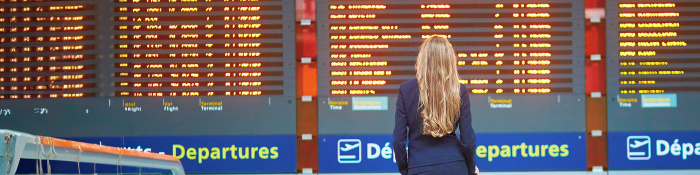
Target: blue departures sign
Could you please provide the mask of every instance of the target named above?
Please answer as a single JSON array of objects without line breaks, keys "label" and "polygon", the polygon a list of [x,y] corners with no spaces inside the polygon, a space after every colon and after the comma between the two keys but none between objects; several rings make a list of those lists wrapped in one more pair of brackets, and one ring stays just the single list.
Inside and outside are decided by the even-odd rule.
[{"label": "blue departures sign", "polygon": [[[525,133],[523,134],[477,134],[477,145],[476,150],[477,166],[483,171],[516,171],[539,170],[586,170],[586,148],[585,133]],[[397,172],[394,154],[391,144],[392,135],[327,135],[319,137],[319,173],[377,172]]]},{"label": "blue departures sign", "polygon": [[690,131],[688,132],[610,132],[608,137],[609,153],[609,169],[614,170],[653,169],[700,169],[700,131]]},{"label": "blue departures sign", "polygon": [[[115,137],[93,138],[68,138],[71,140],[120,147],[127,149],[173,155],[181,160],[186,173],[296,173],[296,135],[241,135],[239,136],[174,136],[152,137]],[[77,165],[73,163],[51,161],[53,173],[77,173]],[[109,165],[96,165],[97,170],[93,170],[93,164],[83,163],[81,165],[81,172],[116,173],[117,167]],[[27,159],[21,163],[18,173],[34,173],[35,161]],[[126,167],[119,171],[123,173],[138,173],[139,169],[132,167]],[[151,170],[143,172],[166,172]]]},{"label": "blue departures sign", "polygon": [[261,135],[259,136],[247,135],[245,136],[189,136],[167,137],[131,137],[125,138],[125,145],[131,147],[149,147],[155,152],[164,152],[180,159],[187,173],[271,173],[296,172],[296,137],[293,135]]}]

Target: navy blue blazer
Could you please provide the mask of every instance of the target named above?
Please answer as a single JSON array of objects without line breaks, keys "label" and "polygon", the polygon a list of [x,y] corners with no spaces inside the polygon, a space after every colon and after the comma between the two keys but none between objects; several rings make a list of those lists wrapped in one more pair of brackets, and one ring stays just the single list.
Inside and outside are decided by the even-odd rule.
[{"label": "navy blue blazer", "polygon": [[[475,170],[475,148],[476,140],[472,124],[469,96],[465,85],[461,85],[460,92],[461,100],[460,117],[457,123],[460,131],[460,138],[457,137],[454,131],[442,137],[438,138],[422,134],[422,119],[419,115],[418,100],[419,102],[419,92],[417,79],[413,79],[405,82],[400,85],[398,97],[396,104],[395,123],[395,127],[393,133],[393,144],[397,166],[402,175],[406,175],[409,168],[431,165],[455,161],[465,161],[467,165],[469,175],[474,174]],[[408,155],[405,146],[408,137],[409,142],[408,147]]]}]

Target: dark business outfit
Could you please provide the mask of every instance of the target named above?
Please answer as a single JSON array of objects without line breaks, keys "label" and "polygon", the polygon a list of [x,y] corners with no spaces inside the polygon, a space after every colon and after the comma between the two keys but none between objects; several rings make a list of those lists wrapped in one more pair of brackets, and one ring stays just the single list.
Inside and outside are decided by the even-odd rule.
[{"label": "dark business outfit", "polygon": [[[422,124],[423,118],[419,116],[420,112],[418,107],[419,97],[419,92],[417,79],[412,79],[401,84],[399,90],[398,98],[396,103],[395,126],[393,133],[393,144],[397,166],[402,175],[413,174],[461,174],[470,175],[475,172],[475,145],[476,140],[472,124],[469,98],[465,84],[461,85],[460,92],[461,101],[460,114],[457,124],[460,131],[460,138],[457,137],[454,131],[441,137],[437,138],[427,135],[423,135]],[[408,136],[408,154],[405,146]]]}]

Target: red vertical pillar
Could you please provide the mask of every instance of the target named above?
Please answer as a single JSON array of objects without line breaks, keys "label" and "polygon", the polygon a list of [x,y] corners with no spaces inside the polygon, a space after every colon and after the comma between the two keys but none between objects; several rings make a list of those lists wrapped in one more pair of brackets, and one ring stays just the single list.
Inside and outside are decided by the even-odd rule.
[{"label": "red vertical pillar", "polygon": [[[310,170],[318,174],[318,118],[317,91],[316,37],[315,12],[315,0],[296,0],[296,60],[297,69],[296,73],[297,81],[297,111],[296,116],[297,126],[297,173],[301,173]],[[311,97],[311,102],[301,99]],[[311,139],[307,139],[310,135]]]},{"label": "red vertical pillar", "polygon": [[[585,80],[587,97],[586,102],[586,119],[587,141],[587,167],[590,172],[595,167],[601,167],[606,171],[608,165],[607,132],[606,73],[605,59],[606,57],[606,38],[604,12],[605,4],[605,0],[586,0],[585,3],[587,20],[585,28],[586,62],[585,72],[586,76]],[[601,60],[595,61],[591,61],[591,55],[600,55]],[[602,19],[598,22],[593,22],[588,18],[592,16],[594,18],[599,17]],[[600,93],[600,97],[591,97],[592,94]]]}]

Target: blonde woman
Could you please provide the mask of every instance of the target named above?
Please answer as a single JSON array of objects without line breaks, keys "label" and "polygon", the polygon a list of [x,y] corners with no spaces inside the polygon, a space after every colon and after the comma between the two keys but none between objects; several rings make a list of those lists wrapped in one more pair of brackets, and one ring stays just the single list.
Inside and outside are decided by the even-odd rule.
[{"label": "blonde woman", "polygon": [[[415,67],[417,72],[416,78],[405,82],[400,85],[398,97],[396,104],[395,123],[393,134],[393,145],[396,156],[396,162],[401,175],[414,174],[427,174],[454,175],[458,174],[471,175],[475,173],[475,136],[472,126],[469,97],[467,91],[466,86],[459,83],[455,52],[448,40],[436,35],[425,40],[420,49]],[[458,127],[460,131],[460,138],[456,136],[455,132]],[[404,148],[408,139],[408,151]]]}]

